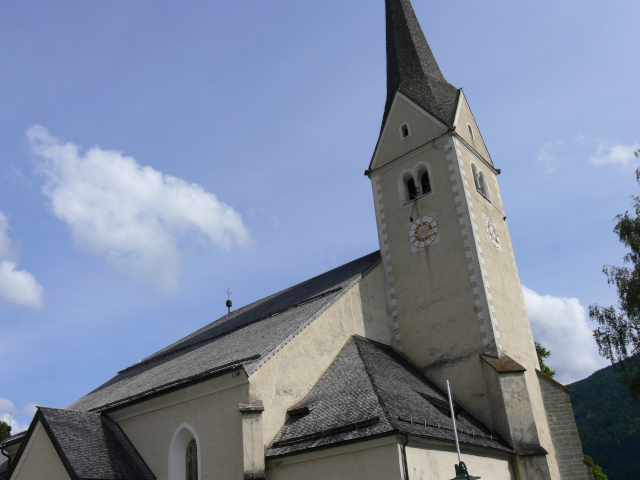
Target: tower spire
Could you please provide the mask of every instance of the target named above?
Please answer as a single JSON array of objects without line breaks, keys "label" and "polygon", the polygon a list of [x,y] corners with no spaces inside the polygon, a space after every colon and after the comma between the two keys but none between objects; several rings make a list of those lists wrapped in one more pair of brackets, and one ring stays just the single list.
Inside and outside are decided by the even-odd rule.
[{"label": "tower spire", "polygon": [[457,103],[459,90],[448,82],[443,76],[423,33],[409,0],[385,0],[386,8],[387,87],[387,98],[383,120],[383,126],[386,121],[397,90],[401,92],[450,127],[453,125]]}]

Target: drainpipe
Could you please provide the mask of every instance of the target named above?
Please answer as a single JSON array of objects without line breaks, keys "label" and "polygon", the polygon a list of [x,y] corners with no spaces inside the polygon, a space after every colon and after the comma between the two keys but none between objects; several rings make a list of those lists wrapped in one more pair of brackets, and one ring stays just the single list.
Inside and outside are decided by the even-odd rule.
[{"label": "drainpipe", "polygon": [[7,457],[7,458],[9,462],[8,464],[10,467],[11,463],[11,457],[5,452],[5,448],[3,444],[1,447],[0,445],[0,452],[3,456]]},{"label": "drainpipe", "polygon": [[406,447],[409,441],[409,438],[407,434],[405,434],[405,441],[401,445],[402,456],[404,473],[404,480],[409,480],[409,473],[408,468],[406,451]]}]

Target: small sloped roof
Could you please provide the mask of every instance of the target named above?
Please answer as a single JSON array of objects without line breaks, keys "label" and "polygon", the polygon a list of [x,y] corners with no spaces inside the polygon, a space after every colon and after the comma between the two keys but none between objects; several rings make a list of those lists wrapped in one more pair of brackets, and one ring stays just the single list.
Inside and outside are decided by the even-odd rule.
[{"label": "small sloped roof", "polygon": [[6,438],[0,442],[0,448],[19,442],[21,442],[25,435],[26,435],[26,431],[22,431],[22,432],[17,433]]},{"label": "small sloped roof", "polygon": [[380,252],[375,252],[235,311],[206,326],[190,335],[118,373],[115,377],[77,401],[68,408],[76,410],[99,411],[110,409],[171,389],[216,375],[234,368],[242,367],[250,374],[317,316],[332,304],[380,260]]},{"label": "small sloped roof", "polygon": [[[105,416],[94,413],[40,407],[29,430],[28,437],[32,434],[34,425],[40,421],[71,478],[75,480],[152,480],[156,478],[117,424]],[[25,443],[17,455],[23,455]],[[18,463],[14,461],[12,468]]]},{"label": "small sloped roof", "polygon": [[[293,454],[312,449],[379,436],[400,433],[450,442],[454,441],[453,425],[450,416],[447,395],[395,351],[389,347],[355,335],[346,345],[313,389],[303,401],[290,410],[289,420],[268,449],[267,456],[274,457]],[[456,404],[458,434],[460,443],[512,453],[508,445],[466,411]]]}]

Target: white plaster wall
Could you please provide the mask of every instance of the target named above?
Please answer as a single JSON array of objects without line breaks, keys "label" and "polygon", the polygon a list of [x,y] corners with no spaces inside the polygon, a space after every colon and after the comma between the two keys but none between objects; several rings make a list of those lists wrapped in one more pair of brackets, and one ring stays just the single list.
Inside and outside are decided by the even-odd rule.
[{"label": "white plaster wall", "polygon": [[380,289],[376,299],[374,292],[382,287],[380,266],[372,270],[362,279],[250,376],[250,401],[263,400],[265,408],[262,418],[265,445],[269,445],[285,423],[286,410],[299,402],[305,397],[327,369],[352,335],[357,334],[388,343],[388,330],[383,291]]},{"label": "white plaster wall", "polygon": [[[543,447],[550,452],[548,458],[553,478],[559,478],[559,471],[539,385],[535,370],[539,367],[529,320],[525,305],[513,247],[506,220],[497,178],[489,169],[480,164],[468,149],[459,144],[458,149],[468,183],[469,198],[473,213],[479,251],[484,270],[484,280],[490,304],[491,313],[503,352],[508,355],[526,368],[525,377],[538,432],[538,436]],[[484,173],[491,196],[491,202],[477,192],[473,182],[472,163]],[[495,247],[490,241],[486,232],[484,222],[485,216],[489,216],[496,227],[500,236],[500,248]]]},{"label": "white plaster wall", "polygon": [[289,463],[278,465],[271,463],[267,466],[266,480],[298,480],[302,479],[315,480],[369,480],[373,479],[396,480],[402,480],[402,469],[398,446],[394,443],[387,445],[335,455],[320,457],[294,463]]},{"label": "white plaster wall", "polygon": [[[476,123],[467,101],[466,97],[462,93],[456,124],[455,122],[456,131],[490,164],[493,165],[487,148],[482,137],[478,126]],[[471,125],[474,132],[474,137],[469,136],[468,125]]]},{"label": "white plaster wall", "polygon": [[[409,474],[409,479],[414,480],[449,479],[455,477],[455,466],[458,462],[457,452],[453,451],[447,451],[406,446]],[[489,480],[517,480],[510,461],[506,458],[499,458],[463,453],[463,460],[470,474]]]},{"label": "white plaster wall", "polygon": [[[472,237],[471,226],[462,224],[460,209],[464,207],[464,195],[455,153],[445,149],[449,143],[436,143],[400,157],[372,176],[376,214],[386,282],[386,289],[394,330],[394,345],[422,370],[428,370],[429,376],[443,388],[447,379],[454,381],[455,398],[487,424],[491,419],[488,401],[486,397],[480,357],[494,342],[487,313],[488,307],[474,290],[477,286],[470,270],[469,241]],[[398,190],[398,180],[406,170],[413,171],[421,164],[429,165],[432,192],[412,202],[402,202]],[[436,241],[427,248],[414,250],[409,242],[410,218],[416,219],[426,215],[432,216],[437,220],[439,232]],[[398,99],[389,119],[390,124],[402,124],[416,109]],[[420,131],[414,128],[411,135],[422,136],[419,144],[424,144],[442,134],[433,128]]]},{"label": "white plaster wall", "polygon": [[168,459],[171,442],[174,434],[184,422],[194,428],[199,438],[200,480],[216,480],[222,478],[243,478],[243,453],[241,415],[237,405],[247,401],[248,387],[246,383],[214,393],[131,417],[119,420],[118,423],[148,465],[159,480],[166,480],[168,476]]},{"label": "white plaster wall", "polygon": [[45,430],[40,426],[34,437],[28,450],[23,455],[19,468],[10,479],[14,480],[71,480],[64,466],[48,436]]},{"label": "white plaster wall", "polygon": [[[553,477],[558,473],[535,370],[538,365],[512,247],[496,177],[491,169],[460,142],[452,138],[408,153],[391,137],[379,148],[393,158],[382,168],[371,175],[386,285],[386,290],[394,331],[394,345],[443,388],[447,379],[452,380],[454,397],[488,426],[493,421],[480,358],[481,353],[496,355],[507,353],[528,369],[525,375],[541,443],[550,453],[549,460]],[[406,204],[398,191],[398,180],[408,171],[414,171],[422,162],[430,166],[432,192]],[[437,240],[425,249],[412,249],[408,236],[412,220],[428,214],[437,220],[439,231]],[[489,157],[470,110],[464,98],[458,115],[458,134],[468,137],[467,122],[473,126],[477,138],[466,140],[490,163]],[[415,109],[397,99],[389,118],[390,132],[415,114]],[[491,203],[476,191],[471,170],[472,161],[484,174],[491,196]],[[498,249],[491,244],[485,231],[484,216],[489,216],[498,229],[502,246]],[[412,136],[420,137],[420,145],[435,138],[436,130],[427,128],[422,132],[412,127]]]},{"label": "white plaster wall", "polygon": [[[397,94],[394,107],[395,115],[389,115],[385,129],[378,145],[374,168],[380,168],[400,156],[411,151],[438,136],[443,135],[446,131],[445,127],[437,124],[427,118],[423,112],[419,110],[401,94]],[[403,139],[400,134],[400,126],[404,123],[409,123],[411,135]]]}]

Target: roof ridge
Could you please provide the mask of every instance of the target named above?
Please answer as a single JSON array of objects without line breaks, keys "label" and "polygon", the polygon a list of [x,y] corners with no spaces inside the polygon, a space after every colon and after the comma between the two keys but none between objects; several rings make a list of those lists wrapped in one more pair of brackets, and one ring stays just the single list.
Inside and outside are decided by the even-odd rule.
[{"label": "roof ridge", "polygon": [[[230,314],[224,315],[214,320],[188,335],[179,339],[171,344],[149,355],[138,362],[125,368],[118,373],[124,372],[144,363],[158,358],[162,358],[168,354],[178,351],[194,344],[179,346],[183,343],[188,343],[189,340],[210,330],[217,327],[222,327],[225,323],[229,322],[243,314],[250,311],[258,306],[286,293],[305,284],[310,283],[324,276],[328,276],[339,269],[346,268],[350,265],[363,260],[367,257],[375,255],[379,250],[367,254],[310,278],[302,281],[294,285],[257,300],[236,310]],[[268,317],[295,307],[295,304],[288,307],[261,317],[262,320]],[[361,273],[366,271],[377,259],[371,261],[367,268],[363,268]],[[240,330],[243,326],[239,326],[229,332]],[[301,305],[305,302],[297,302],[297,306]],[[310,301],[313,299],[310,298],[304,301]],[[326,292],[322,292],[316,296],[321,295]],[[212,338],[220,338],[217,335]],[[223,322],[216,324],[222,320]]]},{"label": "roof ridge", "polygon": [[187,344],[178,348],[171,350],[159,355],[155,355],[147,358],[122,370],[117,372],[119,374],[133,370],[137,367],[146,365],[154,361],[188,349],[192,347],[206,343],[232,333],[236,332],[256,323],[260,322],[266,319],[301,306],[319,299],[333,294],[343,289],[342,287],[338,287],[319,294],[286,308],[276,311],[247,323],[238,326],[225,331],[223,331],[216,335],[196,342]]},{"label": "roof ridge", "polygon": [[[303,330],[308,326],[331,306],[335,304],[339,300],[364,278],[364,277],[379,260],[373,262],[359,274],[353,277],[353,281],[347,285],[336,289],[341,292],[332,299],[332,301],[324,304],[300,326],[292,330],[290,334],[278,345],[267,352],[261,352],[260,357],[262,360],[252,367],[251,371],[247,370],[247,374],[251,375],[269,360],[281,349]],[[344,348],[348,342],[348,340],[343,347]]]},{"label": "roof ridge", "polygon": [[354,335],[353,338],[356,348],[356,350],[361,361],[364,369],[367,376],[381,408],[389,425],[395,428],[396,423],[392,420],[385,403],[382,398],[382,397],[370,371],[369,366],[365,360],[364,356],[361,351],[360,342],[364,340],[368,341],[370,340],[358,335]]}]

